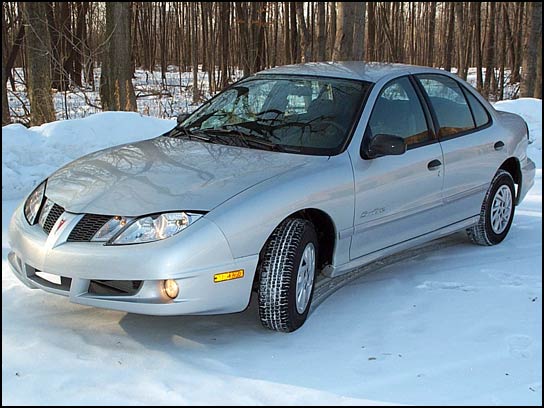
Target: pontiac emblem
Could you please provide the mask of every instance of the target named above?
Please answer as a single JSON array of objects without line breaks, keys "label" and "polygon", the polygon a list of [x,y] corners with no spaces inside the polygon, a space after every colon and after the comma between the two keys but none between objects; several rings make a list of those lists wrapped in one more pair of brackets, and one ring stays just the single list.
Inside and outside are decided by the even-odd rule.
[{"label": "pontiac emblem", "polygon": [[63,218],[59,223],[55,231],[56,234],[64,224],[66,221],[67,220]]}]

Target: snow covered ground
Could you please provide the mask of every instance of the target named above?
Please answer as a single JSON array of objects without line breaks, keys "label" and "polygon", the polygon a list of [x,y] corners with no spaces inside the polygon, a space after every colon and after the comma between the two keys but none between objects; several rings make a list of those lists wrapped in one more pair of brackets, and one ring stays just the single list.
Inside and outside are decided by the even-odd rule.
[{"label": "snow covered ground", "polygon": [[15,124],[2,128],[2,404],[333,404],[346,405],[383,403],[406,404],[542,404],[542,101],[523,99],[498,103],[497,108],[522,114],[529,123],[531,136],[530,155],[538,164],[537,183],[517,210],[511,232],[503,244],[489,248],[472,246],[461,233],[449,238],[451,245],[372,272],[339,290],[320,305],[301,329],[288,335],[261,329],[254,301],[244,313],[219,316],[183,317],[154,317],[134,315],[70,304],[65,298],[27,289],[12,275],[7,266],[7,227],[11,213],[25,194],[55,168],[83,154],[107,146],[157,135],[172,127],[174,122],[128,113],[104,113],[77,120],[57,122],[30,129]]}]

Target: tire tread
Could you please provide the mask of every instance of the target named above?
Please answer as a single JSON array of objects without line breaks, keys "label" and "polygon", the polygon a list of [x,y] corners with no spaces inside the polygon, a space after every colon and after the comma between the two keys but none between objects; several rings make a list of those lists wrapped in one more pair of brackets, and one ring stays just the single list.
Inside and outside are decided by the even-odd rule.
[{"label": "tire tread", "polygon": [[296,218],[291,218],[284,221],[273,233],[266,244],[260,265],[259,296],[259,314],[262,325],[270,329],[283,332],[289,332],[296,329],[289,317],[289,286],[292,274],[297,272],[294,260],[305,230],[310,224],[307,220]]}]

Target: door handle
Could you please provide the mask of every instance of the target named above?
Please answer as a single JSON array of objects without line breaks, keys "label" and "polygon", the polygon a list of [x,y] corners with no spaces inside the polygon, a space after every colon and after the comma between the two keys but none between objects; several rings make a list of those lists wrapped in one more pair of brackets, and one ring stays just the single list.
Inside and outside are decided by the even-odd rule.
[{"label": "door handle", "polygon": [[441,161],[436,159],[428,163],[428,166],[427,166],[430,171],[433,171],[439,169],[442,165]]},{"label": "door handle", "polygon": [[499,151],[503,149],[505,145],[504,142],[500,141],[499,141],[494,144],[494,149],[497,151]]}]

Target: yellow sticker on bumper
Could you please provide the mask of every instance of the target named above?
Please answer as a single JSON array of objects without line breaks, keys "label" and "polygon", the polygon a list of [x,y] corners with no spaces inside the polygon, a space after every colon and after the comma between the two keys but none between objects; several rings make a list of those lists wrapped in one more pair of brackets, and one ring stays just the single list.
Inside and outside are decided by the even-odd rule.
[{"label": "yellow sticker on bumper", "polygon": [[235,270],[237,271],[233,271],[216,274],[214,276],[214,283],[217,283],[235,279],[242,278],[244,275],[244,270]]}]

